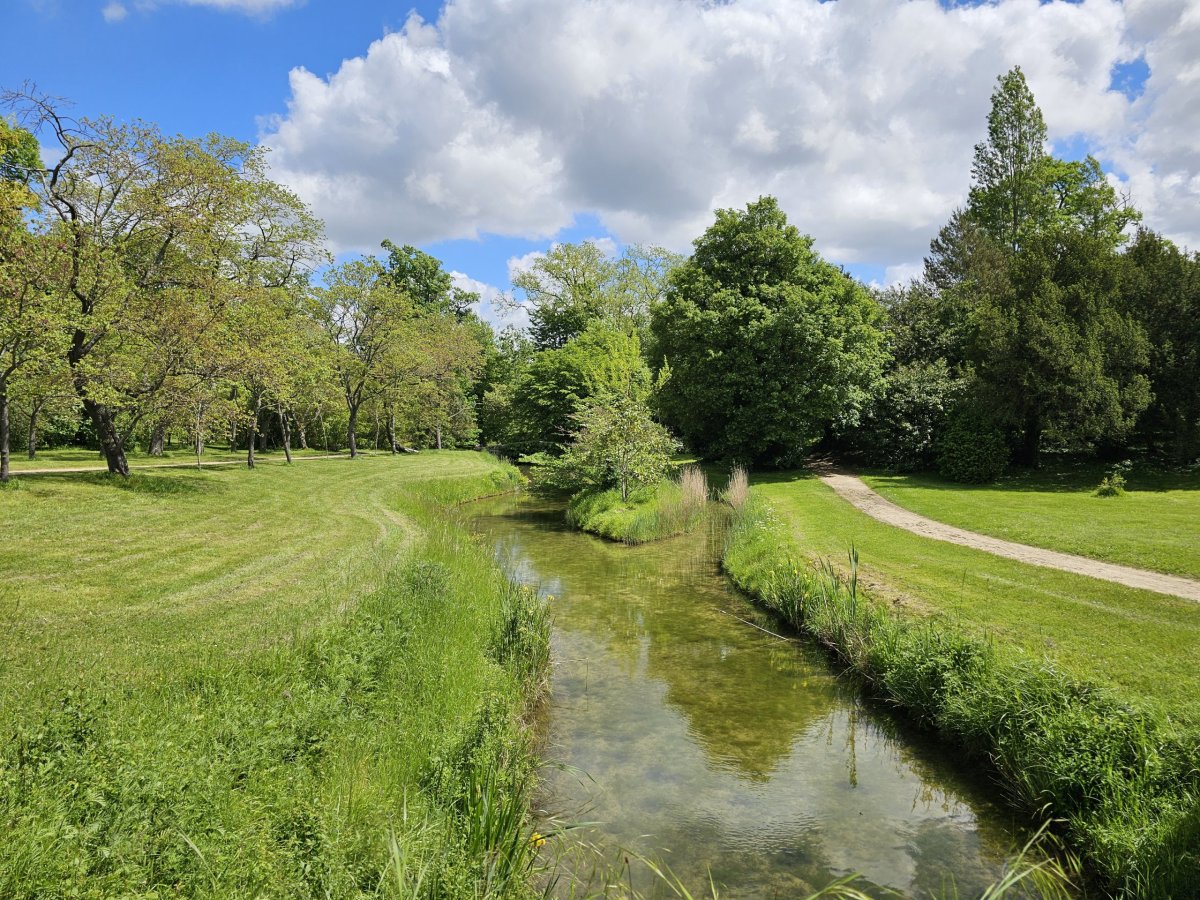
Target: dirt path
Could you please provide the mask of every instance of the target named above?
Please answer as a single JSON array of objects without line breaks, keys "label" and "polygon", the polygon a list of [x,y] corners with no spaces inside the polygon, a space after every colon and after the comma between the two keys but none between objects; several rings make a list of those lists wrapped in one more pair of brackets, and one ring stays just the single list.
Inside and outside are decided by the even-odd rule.
[{"label": "dirt path", "polygon": [[[234,465],[246,465],[245,459],[204,461],[198,466],[194,460],[186,462],[174,461],[157,463],[133,464],[129,466],[130,471],[161,468],[188,468],[192,469]],[[107,465],[93,465],[91,466],[65,467],[50,467],[27,469],[14,467],[9,474],[15,478],[27,475],[41,475],[98,472],[107,472]],[[327,454],[329,455],[293,456],[293,462],[322,459],[349,458],[347,454]],[[282,457],[256,458],[256,464],[286,463]]]},{"label": "dirt path", "polygon": [[880,521],[926,537],[972,548],[1033,565],[1046,567],[1200,602],[1200,581],[1099,561],[1084,557],[1030,546],[980,534],[935,521],[902,508],[879,495],[857,477],[839,472],[822,472],[819,477],[840,496],[865,513]]}]

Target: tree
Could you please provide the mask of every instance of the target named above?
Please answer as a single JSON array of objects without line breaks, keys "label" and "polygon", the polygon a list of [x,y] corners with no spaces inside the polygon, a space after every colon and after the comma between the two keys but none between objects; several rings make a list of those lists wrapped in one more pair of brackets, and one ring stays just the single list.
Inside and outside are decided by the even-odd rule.
[{"label": "tree", "polygon": [[537,350],[561,348],[595,321],[627,330],[641,332],[648,324],[649,310],[662,297],[668,272],[679,261],[677,256],[659,248],[632,247],[616,257],[609,257],[596,242],[556,244],[546,254],[536,257],[528,268],[513,277],[513,285],[521,293],[530,318],[530,333]]},{"label": "tree", "polygon": [[1161,236],[1141,229],[1123,257],[1120,278],[1120,304],[1124,313],[1134,319],[1147,334],[1149,350],[1149,377],[1153,398],[1139,426],[1149,445],[1165,448],[1178,463],[1190,462],[1200,455],[1200,255],[1186,253]]},{"label": "tree", "polygon": [[577,427],[563,455],[556,460],[545,460],[549,470],[545,479],[554,486],[575,492],[582,490],[618,488],[624,501],[635,487],[658,483],[669,473],[671,456],[678,446],[667,430],[653,420],[648,405],[635,397],[618,393],[605,393],[584,404],[576,417]]},{"label": "tree", "polygon": [[165,136],[145,123],[121,124],[109,118],[72,120],[61,113],[55,101],[29,90],[4,95],[33,126],[45,127],[61,151],[58,159],[31,182],[41,202],[41,211],[69,258],[68,274],[59,290],[74,303],[73,326],[67,357],[78,396],[100,442],[111,473],[129,474],[119,416],[125,414],[136,423],[170,379],[190,368],[201,335],[221,322],[226,306],[242,287],[277,286],[302,276],[305,268],[319,257],[320,226],[294,194],[267,179],[264,150],[215,134],[201,140]]},{"label": "tree", "polygon": [[326,287],[316,293],[316,316],[331,341],[330,366],[341,389],[349,417],[347,435],[351,457],[358,456],[357,430],[359,413],[365,402],[374,398],[384,390],[387,380],[384,376],[402,365],[397,358],[401,352],[412,352],[411,336],[415,312],[412,300],[384,277],[385,269],[374,257],[348,262],[330,269],[325,276]]},{"label": "tree", "polygon": [[[494,388],[489,400],[488,418],[504,422],[499,440],[518,453],[546,452],[560,454],[575,427],[575,415],[591,397],[615,393],[646,402],[654,388],[654,379],[643,357],[638,337],[608,323],[594,322],[562,347],[533,354],[515,371],[512,380],[499,396]],[[503,409],[497,408],[500,401],[505,404]]]},{"label": "tree", "polygon": [[408,295],[419,311],[463,318],[469,311],[470,306],[479,300],[478,295],[453,286],[453,277],[443,269],[442,262],[435,257],[409,245],[399,247],[386,238],[381,245],[388,253],[384,277],[398,290]]},{"label": "tree", "polygon": [[1116,308],[1117,255],[1126,227],[1138,217],[1107,182],[1096,160],[1061,161],[1045,153],[1046,126],[1019,68],[1000,77],[988,119],[988,139],[975,147],[973,182],[967,209],[957,212],[933,243],[925,271],[944,309],[953,311],[954,329],[961,329],[963,354],[980,385],[971,395],[981,399],[994,420],[1015,434],[1019,461],[1034,466],[1047,431],[1065,443],[1123,439],[1150,398],[1144,372],[1147,348],[1136,324]]},{"label": "tree", "polygon": [[707,456],[788,465],[797,463],[831,425],[855,421],[879,376],[885,358],[878,306],[865,289],[814,253],[811,239],[791,226],[773,198],[764,196],[741,210],[717,210],[715,223],[694,243],[694,255],[672,273],[665,300],[652,311],[651,327],[657,364],[672,371],[658,402],[668,425],[675,428],[689,447]]},{"label": "tree", "polygon": [[65,346],[66,312],[60,296],[54,290],[57,281],[65,275],[65,256],[57,242],[49,235],[29,231],[23,216],[38,202],[26,185],[39,164],[36,143],[29,132],[11,126],[0,117],[0,482],[9,478],[11,434],[10,393],[14,382],[20,375],[51,369],[52,359],[63,352]]}]

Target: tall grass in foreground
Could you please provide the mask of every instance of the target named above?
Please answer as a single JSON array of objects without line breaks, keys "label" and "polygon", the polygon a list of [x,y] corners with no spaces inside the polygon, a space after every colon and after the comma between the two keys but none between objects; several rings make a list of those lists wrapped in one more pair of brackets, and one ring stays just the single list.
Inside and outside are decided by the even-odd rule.
[{"label": "tall grass in foreground", "polygon": [[704,519],[709,496],[709,487],[703,470],[696,466],[684,466],[675,478],[657,484],[632,491],[627,500],[621,498],[620,490],[584,491],[571,498],[567,511],[568,522],[582,530],[629,544],[637,544],[690,532]]},{"label": "tall grass in foreground", "polygon": [[815,567],[808,562],[787,526],[753,493],[729,531],[723,566],[740,587],[816,638],[875,691],[976,756],[989,759],[1018,804],[1033,813],[1055,817],[1067,842],[1079,851],[1100,882],[1119,896],[1166,897],[1200,896],[1200,740],[1094,686],[1064,674],[1051,663],[1005,654],[991,643],[961,634],[946,620],[916,621],[900,619],[859,593],[853,553],[849,576],[842,576],[827,562]]},{"label": "tall grass in foreground", "polygon": [[412,543],[372,590],[337,598],[339,612],[290,640],[237,653],[187,658],[177,671],[141,681],[97,673],[85,684],[65,690],[0,731],[0,898],[144,896],[241,897],[525,897],[536,848],[524,815],[534,766],[521,720],[527,704],[541,690],[548,653],[546,610],[533,592],[508,582],[489,555],[436,504],[494,492],[520,479],[514,468],[499,468],[481,475],[402,484],[391,508],[412,530]]}]

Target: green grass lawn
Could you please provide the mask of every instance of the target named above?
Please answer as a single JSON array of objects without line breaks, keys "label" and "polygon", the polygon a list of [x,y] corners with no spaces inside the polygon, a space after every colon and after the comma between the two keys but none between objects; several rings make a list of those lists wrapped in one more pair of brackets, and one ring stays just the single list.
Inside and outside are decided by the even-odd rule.
[{"label": "green grass lawn", "polygon": [[534,647],[515,646],[545,631],[519,624],[527,602],[443,505],[513,487],[518,473],[482,454],[447,452],[361,459],[312,460],[301,465],[138,472],[127,481],[91,474],[30,476],[0,490],[0,829],[0,896],[346,896],[360,892],[407,897],[416,878],[439,882],[443,896],[479,896],[477,876],[498,852],[463,836],[478,798],[519,802],[523,753],[515,724]]},{"label": "green grass lawn", "polygon": [[[23,453],[14,452],[10,461],[10,467],[13,474],[18,475],[23,471],[47,469],[94,467],[104,470],[105,462],[100,452],[77,448],[60,448],[56,449],[39,450],[35,459],[31,460]],[[152,456],[141,450],[134,449],[127,452],[127,459],[131,466],[154,466],[195,464],[196,459],[192,450],[183,448],[166,449],[161,456]],[[201,458],[204,464],[220,462],[244,462],[246,455],[245,450],[232,453],[225,449],[216,447],[206,449]],[[274,450],[266,453],[256,453],[256,461],[285,461],[283,450]],[[293,449],[293,456],[298,458],[329,455],[325,450],[311,448],[307,450]]]},{"label": "green grass lawn", "polygon": [[986,634],[1014,652],[1050,657],[1083,678],[1112,686],[1124,696],[1192,723],[1200,721],[1200,622],[1200,604],[999,558],[982,552],[924,538],[874,520],[852,507],[810,473],[764,473],[753,478],[754,486],[793,527],[803,548],[810,553],[844,562],[851,544],[859,551],[862,571],[876,595],[906,598],[914,611],[946,616],[974,633]]},{"label": "green grass lawn", "polygon": [[1041,470],[1016,472],[991,485],[964,485],[947,482],[932,475],[864,475],[864,480],[879,493],[899,505],[936,520],[978,532],[1023,543],[1162,572],[1200,578],[1200,474],[1174,474],[1133,469],[1124,497],[1096,497],[1093,492],[1105,473],[1102,465],[1050,460]]}]

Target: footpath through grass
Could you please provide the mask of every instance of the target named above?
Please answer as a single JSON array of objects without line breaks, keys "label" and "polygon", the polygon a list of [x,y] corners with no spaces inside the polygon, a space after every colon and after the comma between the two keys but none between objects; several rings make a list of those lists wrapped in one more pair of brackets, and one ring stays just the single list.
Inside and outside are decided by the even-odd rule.
[{"label": "footpath through grass", "polygon": [[1038,660],[1047,657],[1082,678],[1110,686],[1130,700],[1191,724],[1200,725],[1200,668],[1193,662],[1200,657],[1200,604],[997,557],[987,553],[925,538],[874,520],[845,502],[809,472],[767,473],[754,477],[755,490],[787,521],[801,549],[812,557],[827,557],[842,566],[851,545],[860,553],[862,579],[874,595],[899,600],[912,614],[936,616],[971,633],[993,639],[1007,651]]},{"label": "footpath through grass", "polygon": [[514,587],[445,510],[446,504],[513,488],[519,473],[481,454],[443,453],[378,459],[313,461],[294,467],[139,473],[127,481],[88,475],[28,477],[0,492],[4,548],[0,558],[0,809],[0,896],[406,896],[431,890],[441,897],[520,896],[533,854],[523,816],[531,761],[517,720],[539,681],[548,651],[544,612],[531,594]]},{"label": "footpath through grass", "polygon": [[1093,494],[1105,471],[1104,465],[1050,459],[1041,470],[1013,472],[992,485],[965,485],[950,483],[929,474],[901,475],[864,475],[863,480],[892,502],[935,520],[977,532],[1027,544],[1166,573],[1200,578],[1200,473],[1184,474],[1152,471],[1136,467],[1128,477],[1127,494],[1117,497],[1098,497]]}]

